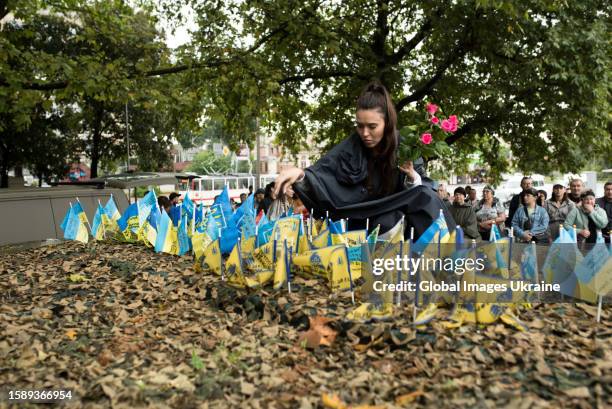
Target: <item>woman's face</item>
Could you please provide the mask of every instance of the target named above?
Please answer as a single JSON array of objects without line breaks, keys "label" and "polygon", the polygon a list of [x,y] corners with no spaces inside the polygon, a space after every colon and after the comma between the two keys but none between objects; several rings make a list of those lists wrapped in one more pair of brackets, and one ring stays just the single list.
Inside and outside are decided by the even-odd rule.
[{"label": "woman's face", "polygon": [[525,205],[529,206],[533,205],[536,201],[536,197],[530,194],[526,194],[525,193],[523,201],[524,200]]},{"label": "woman's face", "polygon": [[491,201],[493,198],[493,194],[490,190],[486,189],[484,190],[483,191],[483,196],[484,200],[489,201]]},{"label": "woman's face", "polygon": [[371,109],[367,110],[358,110],[356,113],[356,129],[362,141],[366,147],[371,149],[377,146],[384,137],[385,121],[384,114],[376,109]]},{"label": "woman's face", "polygon": [[562,198],[565,193],[565,189],[561,187],[557,187],[553,189],[553,193],[555,197],[559,199]]}]

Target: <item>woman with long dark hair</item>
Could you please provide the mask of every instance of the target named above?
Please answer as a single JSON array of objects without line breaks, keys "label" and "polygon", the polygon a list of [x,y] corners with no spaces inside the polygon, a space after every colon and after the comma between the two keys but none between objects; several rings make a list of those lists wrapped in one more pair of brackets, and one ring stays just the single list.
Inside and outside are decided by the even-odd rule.
[{"label": "woman with long dark hair", "polygon": [[[365,87],[356,102],[356,132],[332,149],[314,165],[304,170],[297,168],[286,169],[276,178],[274,195],[284,192],[290,185],[308,209],[314,209],[314,217],[322,217],[328,211],[332,219],[349,218],[350,229],[366,227],[366,219],[370,219],[369,225],[372,230],[380,223],[382,232],[387,231],[405,215],[407,227],[413,227],[417,236],[423,232],[443,210],[450,230],[454,229],[454,222],[451,215],[432,188],[431,181],[424,176],[423,159],[398,165],[397,156],[399,141],[399,133],[397,129],[397,116],[394,105],[386,88],[378,82],[372,82]],[[411,230],[406,228],[406,235]]]}]

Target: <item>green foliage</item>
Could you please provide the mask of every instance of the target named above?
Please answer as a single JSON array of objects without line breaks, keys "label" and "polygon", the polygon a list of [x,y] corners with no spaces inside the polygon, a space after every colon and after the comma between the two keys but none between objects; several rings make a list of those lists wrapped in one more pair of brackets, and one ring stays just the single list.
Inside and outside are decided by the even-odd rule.
[{"label": "green foliage", "polygon": [[[375,78],[386,84],[397,106],[400,128],[418,123],[422,101],[434,101],[460,117],[459,130],[449,138],[451,159],[439,156],[438,165],[464,166],[461,159],[477,151],[494,178],[510,166],[530,172],[576,171],[594,159],[612,157],[610,93],[609,3],[603,0],[564,1],[544,0],[471,0],[458,2],[405,0],[281,1],[139,1],[137,10],[123,1],[47,0],[21,0],[2,3],[0,16],[12,11],[17,19],[5,26],[0,36],[0,133],[0,176],[11,166],[23,165],[29,152],[7,134],[29,130],[41,106],[47,114],[72,110],[70,135],[83,135],[79,147],[73,148],[74,137],[43,132],[65,147],[51,156],[58,159],[62,151],[89,155],[94,176],[99,163],[122,163],[127,152],[125,136],[125,103],[129,105],[130,148],[142,169],[156,169],[167,163],[169,142],[174,138],[182,142],[218,138],[234,149],[243,141],[253,146],[256,132],[270,132],[293,154],[304,145],[307,134],[331,147],[354,130],[354,101],[364,85]],[[193,33],[193,41],[172,53],[165,45],[152,10],[180,25],[183,5],[192,7],[198,27]],[[510,145],[511,155],[500,155],[502,144]],[[199,124],[203,113],[209,121],[204,132]]]},{"label": "green foliage", "polygon": [[510,165],[508,157],[500,157],[491,150],[497,140],[509,143],[516,168],[540,172],[576,170],[594,156],[611,156],[612,142],[601,135],[609,135],[610,90],[609,3],[603,0],[587,0],[578,2],[487,0],[452,2],[443,1],[355,0],[336,2],[304,1],[259,1],[228,3],[183,1],[193,6],[201,29],[194,33],[193,52],[202,56],[203,65],[216,55],[219,65],[214,66],[215,74],[206,66],[193,77],[209,89],[215,115],[224,119],[224,128],[237,139],[248,137],[245,126],[255,116],[260,118],[263,129],[271,128],[283,144],[295,152],[303,144],[308,133],[330,147],[352,132],[354,100],[364,85],[372,79],[379,79],[390,89],[399,112],[399,127],[414,124],[418,101],[433,100],[460,117],[460,129],[449,141],[455,156],[482,150],[474,141],[483,142],[482,157],[498,156],[490,164],[496,174]]},{"label": "green foliage", "polygon": [[[30,0],[21,2],[9,2],[8,7],[19,20],[13,20],[4,27],[0,41],[0,48],[8,50],[0,59],[0,110],[7,119],[0,124],[0,131],[28,129],[34,119],[32,112],[36,106],[42,106],[48,113],[69,108],[73,111],[70,132],[80,135],[78,145],[71,144],[67,138],[56,138],[56,142],[74,155],[85,154],[91,159],[92,176],[96,177],[99,163],[114,163],[120,158],[124,163],[127,151],[125,105],[129,106],[130,153],[138,158],[138,164],[142,170],[157,170],[170,162],[169,151],[171,139],[176,133],[197,128],[197,120],[202,109],[199,96],[194,92],[184,91],[186,76],[180,74],[155,78],[147,75],[151,70],[171,65],[170,54],[164,43],[163,35],[155,27],[156,21],[145,1],[137,11],[121,1],[49,1],[44,4],[47,13],[39,13],[43,6],[39,1]],[[0,168],[28,164],[23,161],[24,151],[0,155]],[[39,156],[45,156],[41,147]]]},{"label": "green foliage", "polygon": [[189,171],[204,175],[211,174],[226,174],[232,172],[232,167],[231,158],[228,156],[218,156],[210,151],[202,151],[196,155],[188,169]]}]

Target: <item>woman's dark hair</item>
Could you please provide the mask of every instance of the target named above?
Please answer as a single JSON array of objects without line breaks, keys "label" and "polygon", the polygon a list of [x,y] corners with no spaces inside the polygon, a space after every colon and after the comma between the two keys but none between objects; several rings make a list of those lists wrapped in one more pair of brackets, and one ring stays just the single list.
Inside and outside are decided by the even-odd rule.
[{"label": "woman's dark hair", "polygon": [[164,196],[159,196],[157,199],[159,208],[165,210],[170,207],[173,205],[172,204],[168,197]]},{"label": "woman's dark hair", "polygon": [[271,182],[265,186],[264,197],[271,198],[274,187],[274,182]]},{"label": "woman's dark hair", "polygon": [[458,194],[462,194],[464,197],[467,196],[466,191],[463,187],[460,186],[455,189],[453,194],[455,195]]},{"label": "woman's dark hair", "polygon": [[[537,194],[538,194],[536,202],[538,206],[544,206],[544,202],[546,201],[547,197],[547,192],[544,190],[537,190]],[[544,198],[542,199],[538,196],[541,194],[543,194]]]},{"label": "woman's dark hair", "polygon": [[370,176],[372,173],[375,162],[381,166],[381,174],[382,188],[379,192],[386,195],[391,193],[395,190],[397,178],[396,159],[396,154],[398,146],[397,121],[397,114],[392,100],[386,88],[379,81],[373,81],[366,86],[361,93],[356,102],[356,110],[377,110],[385,117],[385,122],[383,138],[377,147],[377,153],[376,157],[368,161],[368,173],[367,186],[371,192],[374,188],[371,184]]}]

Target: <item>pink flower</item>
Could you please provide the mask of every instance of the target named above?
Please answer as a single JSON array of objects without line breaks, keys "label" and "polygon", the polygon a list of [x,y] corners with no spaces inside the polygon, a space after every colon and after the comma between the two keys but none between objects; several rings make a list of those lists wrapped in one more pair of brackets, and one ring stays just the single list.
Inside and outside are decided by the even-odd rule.
[{"label": "pink flower", "polygon": [[426,109],[429,114],[433,115],[438,110],[438,106],[434,104],[428,102],[426,106]]},{"label": "pink flower", "polygon": [[431,144],[431,143],[433,139],[431,134],[429,133],[423,133],[420,138],[421,142],[422,142],[427,145]]},{"label": "pink flower", "polygon": [[458,127],[456,123],[454,123],[453,125],[452,123],[452,127],[450,131],[452,133],[453,133],[457,131]]},{"label": "pink flower", "polygon": [[450,120],[446,119],[442,121],[441,126],[442,130],[445,132],[452,132],[453,125]]},{"label": "pink flower", "polygon": [[448,119],[451,123],[452,124],[458,125],[458,120],[456,115],[450,115]]},{"label": "pink flower", "polygon": [[439,123],[439,118],[438,118],[434,116],[430,119],[430,121],[433,125],[434,123],[434,125]]}]

